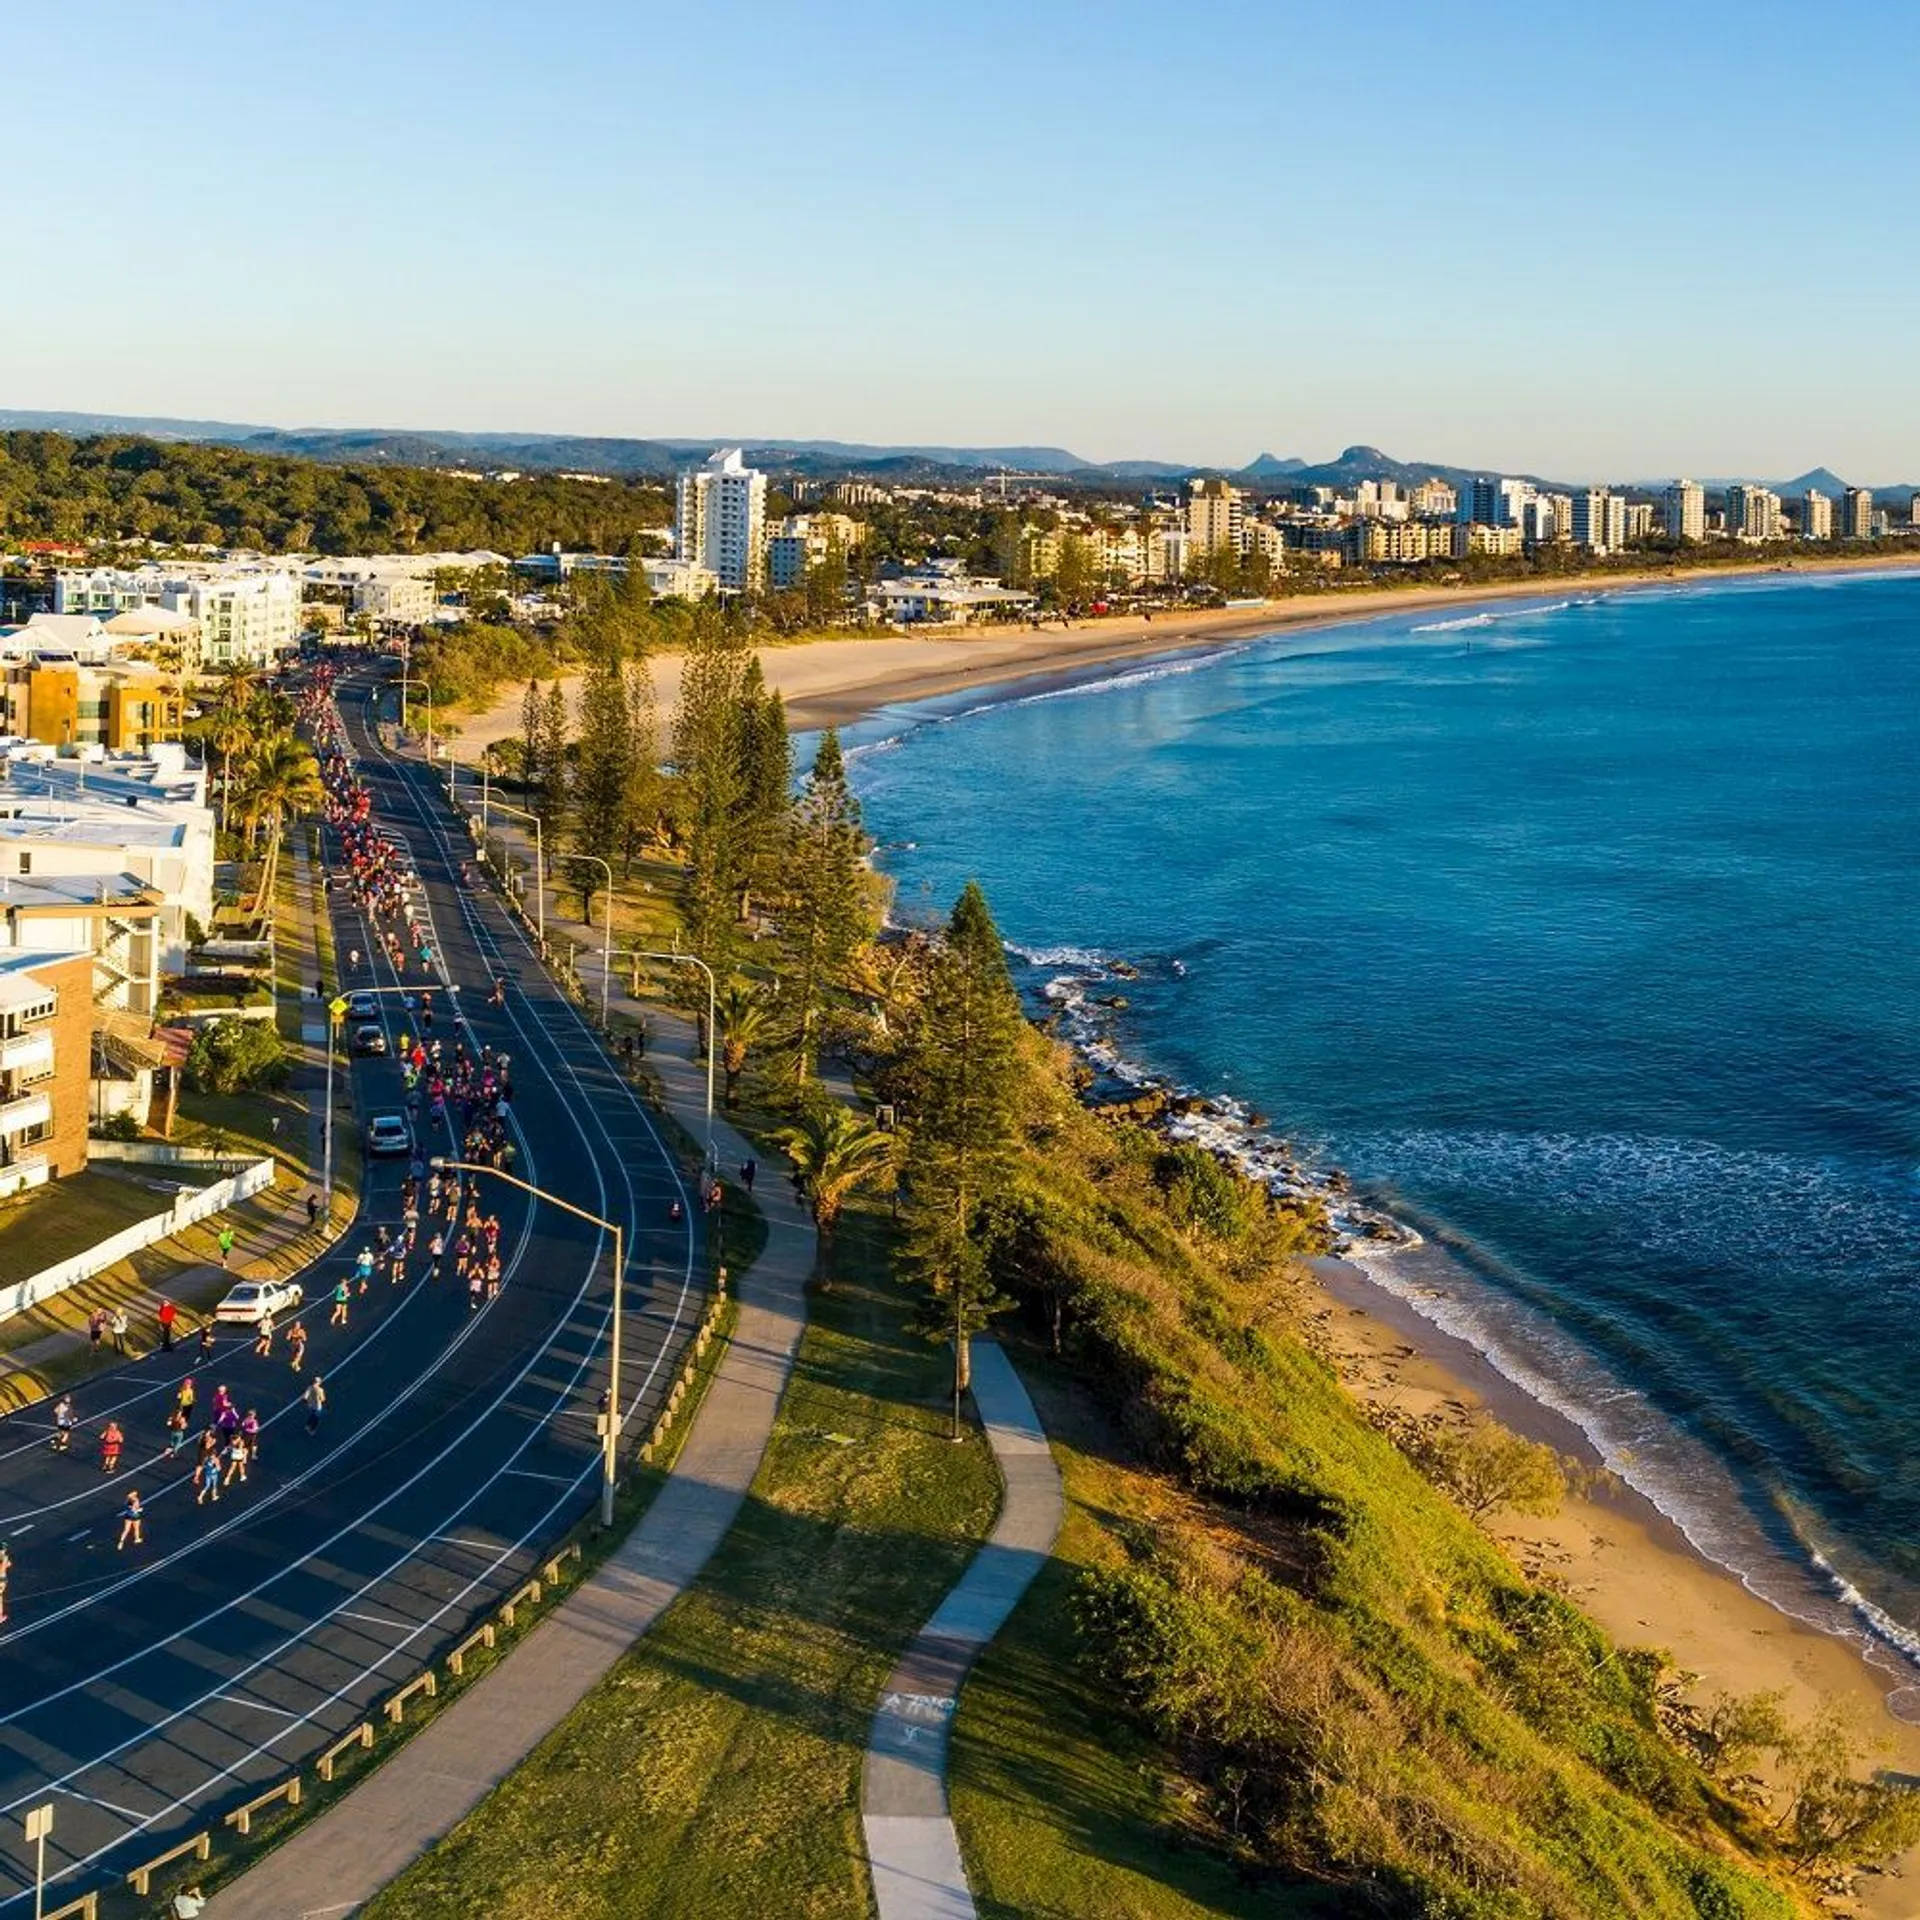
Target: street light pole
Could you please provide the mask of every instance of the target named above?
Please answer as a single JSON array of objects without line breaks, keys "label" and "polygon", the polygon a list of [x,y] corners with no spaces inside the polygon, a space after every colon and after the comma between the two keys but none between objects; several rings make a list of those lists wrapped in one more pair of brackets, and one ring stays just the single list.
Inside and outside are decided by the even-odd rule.
[{"label": "street light pole", "polygon": [[604,1528],[612,1525],[621,1412],[620,1380],[625,1262],[623,1229],[617,1222],[604,1218],[499,1168],[437,1157],[430,1164],[437,1170],[489,1176],[502,1181],[537,1199],[548,1202],[612,1234],[614,1243],[613,1298],[609,1370],[608,1410],[602,1429],[603,1483],[601,1501],[601,1523]]},{"label": "street light pole", "polygon": [[[542,822],[537,814],[494,798],[491,802],[492,807],[532,822],[536,839],[536,906],[538,942],[543,958],[546,950],[544,911],[545,872]],[[485,819],[483,814],[483,843],[485,835]]]},{"label": "street light pole", "polygon": [[677,951],[622,950],[622,959],[649,959],[696,966],[707,976],[708,1006],[705,1108],[706,1116],[706,1157],[710,1166],[715,1165],[714,1140],[714,1066],[717,1043],[716,983],[712,968],[697,956]]},{"label": "street light pole", "polygon": [[429,767],[433,757],[433,702],[430,683],[404,674],[397,683],[401,690],[401,726],[404,733],[407,726],[407,688],[418,687],[422,689],[427,709],[426,745]]},{"label": "street light pole", "polygon": [[580,862],[599,865],[606,874],[607,880],[603,953],[602,1028],[607,1029],[609,1022],[612,924],[613,914],[614,881],[610,863],[601,857],[588,854],[577,853],[571,857]]}]

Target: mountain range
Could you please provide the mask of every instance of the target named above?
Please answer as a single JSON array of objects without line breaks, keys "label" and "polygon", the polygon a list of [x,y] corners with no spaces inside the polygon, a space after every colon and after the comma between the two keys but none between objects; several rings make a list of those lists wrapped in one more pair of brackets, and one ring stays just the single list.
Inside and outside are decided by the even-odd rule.
[{"label": "mountain range", "polygon": [[[778,440],[741,436],[648,439],[532,433],[380,429],[282,428],[214,420],[80,412],[0,409],[0,429],[51,431],[73,436],[131,434],[158,440],[226,444],[248,451],[347,464],[591,473],[638,479],[666,479],[721,445],[741,445],[750,461],[779,474],[803,478],[865,477],[898,482],[1001,474],[1064,479],[1088,486],[1174,481],[1212,473],[1253,486],[1326,486],[1346,490],[1365,480],[1393,480],[1409,487],[1434,476],[1456,486],[1490,469],[1443,461],[1404,461],[1366,444],[1347,447],[1336,459],[1318,463],[1265,451],[1237,470],[1147,459],[1096,462],[1055,446],[882,445],[824,440]],[[1789,480],[1766,482],[1787,497],[1815,488],[1837,497],[1847,484],[1824,466]],[[1914,486],[1876,488],[1879,500],[1904,506]],[[1562,491],[1573,484],[1515,475]],[[1720,478],[1702,483],[1717,490],[1730,483]],[[1647,481],[1642,489],[1658,489],[1666,481]]]}]

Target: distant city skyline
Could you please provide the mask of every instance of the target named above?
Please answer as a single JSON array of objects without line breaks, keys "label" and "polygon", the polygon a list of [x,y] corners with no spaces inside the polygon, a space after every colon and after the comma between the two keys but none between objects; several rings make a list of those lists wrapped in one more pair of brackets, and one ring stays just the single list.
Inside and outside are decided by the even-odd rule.
[{"label": "distant city skyline", "polygon": [[[742,425],[793,439],[1066,447],[1091,460],[1151,459],[1235,468],[1262,451],[1320,461],[1359,441],[1401,457],[1584,479],[1795,475],[1814,464],[1883,487],[1920,478],[1920,431],[1902,346],[1920,275],[1900,232],[1920,18],[1884,0],[1826,19],[1762,1],[1730,37],[1724,19],[1631,0],[1597,15],[1413,14],[1362,40],[1339,10],[1224,0],[1200,36],[1168,35],[1162,9],[987,1],[954,16],[842,3],[809,19],[751,0],[729,9],[725,34],[687,10],[575,0],[528,30],[522,9],[425,0],[396,15],[355,0],[311,17],[86,1],[12,23],[16,72],[116,69],[201,104],[155,123],[52,87],[20,90],[8,113],[16,282],[1,337],[0,406],[259,420],[270,424],[688,438]],[[1729,170],[1731,154],[1775,154],[1778,166]]]}]

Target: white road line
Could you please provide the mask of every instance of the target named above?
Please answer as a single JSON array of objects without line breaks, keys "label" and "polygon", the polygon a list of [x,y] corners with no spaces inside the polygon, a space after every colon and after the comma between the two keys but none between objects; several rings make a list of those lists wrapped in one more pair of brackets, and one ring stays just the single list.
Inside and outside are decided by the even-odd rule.
[{"label": "white road line", "polygon": [[338,1609],[329,1617],[339,1619],[348,1619],[402,1631],[410,1631],[416,1623],[345,1609]]},{"label": "white road line", "polygon": [[120,1815],[137,1823],[144,1824],[157,1816],[138,1812],[109,1801],[65,1787],[54,1787],[47,1790],[63,1793],[69,1797]]},{"label": "white road line", "polygon": [[218,1695],[211,1704],[234,1704],[297,1721],[306,1717],[290,1710],[271,1705],[242,1694],[233,1693]]},{"label": "white road line", "polygon": [[[494,1553],[500,1550],[502,1543],[498,1541],[479,1541],[446,1534],[433,1536],[444,1543],[467,1549],[489,1553]],[[512,1470],[503,1468],[504,1473]]]},{"label": "white road line", "polygon": [[507,1477],[519,1477],[543,1481],[566,1486],[577,1486],[585,1475],[587,1468],[583,1467],[581,1474],[570,1477],[516,1468],[506,1470]]},{"label": "white road line", "polygon": [[93,1529],[87,1528],[66,1537],[68,1544],[76,1542],[86,1537]]}]

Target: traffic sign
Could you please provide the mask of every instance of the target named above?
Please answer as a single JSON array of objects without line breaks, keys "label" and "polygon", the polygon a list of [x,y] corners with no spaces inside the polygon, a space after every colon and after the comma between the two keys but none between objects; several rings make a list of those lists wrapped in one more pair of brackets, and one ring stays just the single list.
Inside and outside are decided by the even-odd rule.
[{"label": "traffic sign", "polygon": [[332,1020],[337,1023],[345,1018],[349,1010],[349,1001],[346,996],[342,995],[334,998],[329,1004],[329,1010]]}]

